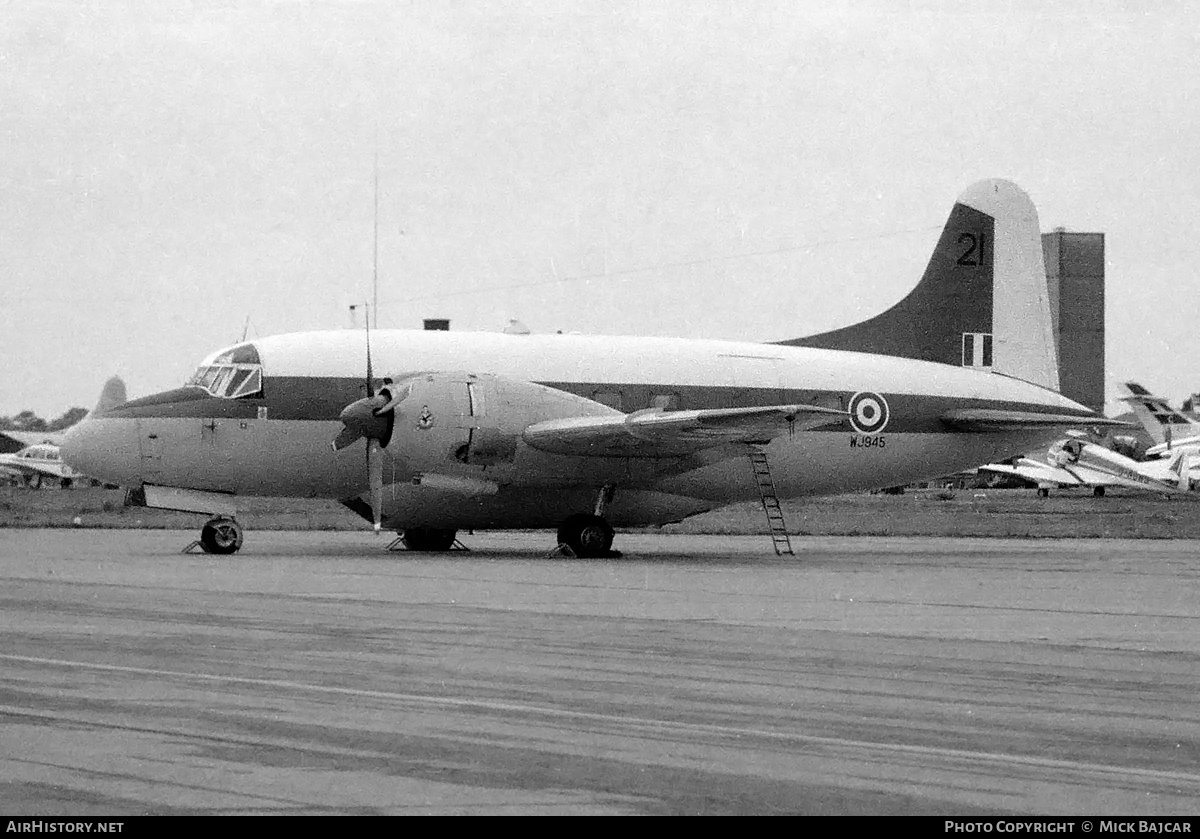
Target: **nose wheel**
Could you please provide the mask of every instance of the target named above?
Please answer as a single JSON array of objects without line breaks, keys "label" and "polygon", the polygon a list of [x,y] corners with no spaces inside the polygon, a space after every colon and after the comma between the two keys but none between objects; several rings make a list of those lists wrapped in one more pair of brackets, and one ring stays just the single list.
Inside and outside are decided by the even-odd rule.
[{"label": "nose wheel", "polygon": [[239,550],[243,543],[243,533],[239,524],[231,518],[217,517],[204,524],[199,541],[200,546],[206,553],[226,555],[234,553]]}]

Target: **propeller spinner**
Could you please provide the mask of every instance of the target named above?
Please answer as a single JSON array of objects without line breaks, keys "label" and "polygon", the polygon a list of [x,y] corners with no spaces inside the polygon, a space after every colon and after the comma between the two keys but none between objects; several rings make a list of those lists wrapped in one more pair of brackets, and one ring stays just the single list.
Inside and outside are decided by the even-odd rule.
[{"label": "propeller spinner", "polygon": [[345,407],[339,416],[343,427],[333,442],[334,451],[343,449],[362,438],[377,442],[382,448],[387,446],[393,433],[395,417],[394,406],[386,387],[377,395],[358,400]]}]

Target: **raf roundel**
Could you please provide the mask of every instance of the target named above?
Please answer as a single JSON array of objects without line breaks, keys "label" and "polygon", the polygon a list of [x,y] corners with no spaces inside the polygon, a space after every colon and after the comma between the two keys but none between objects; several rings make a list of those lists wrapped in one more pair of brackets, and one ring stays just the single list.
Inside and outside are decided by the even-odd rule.
[{"label": "raf roundel", "polygon": [[858,392],[851,397],[848,406],[851,424],[857,432],[864,434],[874,434],[882,432],[889,420],[889,411],[887,403],[883,396],[872,392]]}]

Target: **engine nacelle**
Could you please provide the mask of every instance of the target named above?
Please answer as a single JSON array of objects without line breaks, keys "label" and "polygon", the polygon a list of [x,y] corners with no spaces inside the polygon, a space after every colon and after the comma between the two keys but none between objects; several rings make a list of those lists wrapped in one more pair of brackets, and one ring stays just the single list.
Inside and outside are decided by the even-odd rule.
[{"label": "engine nacelle", "polygon": [[405,394],[395,408],[394,430],[385,450],[398,467],[414,475],[429,473],[469,476],[485,475],[490,480],[504,482],[511,478],[520,450],[527,447],[520,436],[529,425],[549,419],[583,416],[610,416],[621,412],[588,399],[534,383],[487,374],[436,372],[397,377],[395,388]]}]

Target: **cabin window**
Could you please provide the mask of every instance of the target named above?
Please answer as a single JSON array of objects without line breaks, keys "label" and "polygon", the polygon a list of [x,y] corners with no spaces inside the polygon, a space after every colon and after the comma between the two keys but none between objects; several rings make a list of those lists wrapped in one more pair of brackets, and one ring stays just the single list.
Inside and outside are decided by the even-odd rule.
[{"label": "cabin window", "polygon": [[651,399],[651,407],[665,411],[674,411],[679,409],[680,405],[679,394],[672,392],[654,394]]},{"label": "cabin window", "polygon": [[618,410],[622,410],[622,397],[620,391],[595,391],[593,395],[593,400],[607,406]]}]

